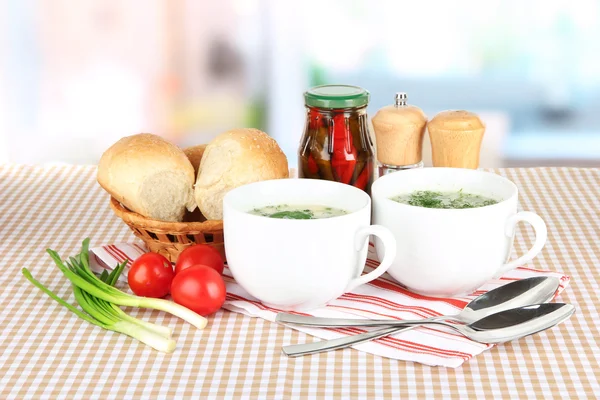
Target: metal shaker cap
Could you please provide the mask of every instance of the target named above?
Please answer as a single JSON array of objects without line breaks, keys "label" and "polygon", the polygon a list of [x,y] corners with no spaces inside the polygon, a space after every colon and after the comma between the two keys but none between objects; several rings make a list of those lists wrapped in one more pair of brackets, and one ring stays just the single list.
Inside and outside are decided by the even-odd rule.
[{"label": "metal shaker cap", "polygon": [[395,105],[398,106],[406,106],[407,104],[407,94],[403,92],[397,92],[395,96]]},{"label": "metal shaker cap", "polygon": [[427,117],[421,109],[413,105],[408,104],[408,98],[406,93],[402,92],[395,93],[395,100],[393,105],[384,106],[377,112],[373,118],[373,123],[380,122],[385,124],[400,125],[416,125],[420,126],[427,123]]}]

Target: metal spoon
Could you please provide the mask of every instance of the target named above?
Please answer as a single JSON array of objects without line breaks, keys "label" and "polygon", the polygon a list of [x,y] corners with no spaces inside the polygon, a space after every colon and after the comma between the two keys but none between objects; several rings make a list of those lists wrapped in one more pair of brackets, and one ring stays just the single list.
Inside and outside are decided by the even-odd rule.
[{"label": "metal spoon", "polygon": [[[524,337],[552,327],[567,319],[574,313],[575,307],[569,304],[559,303],[544,303],[521,307],[496,313],[467,325],[449,323],[442,321],[427,321],[426,324],[437,324],[451,327],[472,340],[482,343],[501,343]],[[340,346],[328,346],[306,350],[307,345],[316,344],[314,343],[284,346],[283,350],[286,355],[292,357],[341,348]],[[334,342],[337,340],[317,342],[318,343]],[[356,340],[349,344],[357,344]],[[344,347],[350,345],[346,343]]]},{"label": "metal spoon", "polygon": [[[471,323],[494,313],[526,305],[543,303],[550,300],[558,288],[560,283],[559,279],[552,277],[533,277],[512,282],[487,292],[471,301],[462,311],[455,315],[433,317],[417,322],[451,320],[466,323]],[[348,326],[347,322],[354,326],[374,326],[387,325],[387,328],[342,338],[311,343],[283,346],[283,352],[290,356],[297,356],[344,348],[356,344],[372,340],[392,334],[415,328],[417,325],[405,326],[406,321],[390,320],[358,320],[354,319],[348,320],[310,317],[281,313],[276,316],[276,322],[316,326]],[[337,321],[338,325],[331,325]]]}]

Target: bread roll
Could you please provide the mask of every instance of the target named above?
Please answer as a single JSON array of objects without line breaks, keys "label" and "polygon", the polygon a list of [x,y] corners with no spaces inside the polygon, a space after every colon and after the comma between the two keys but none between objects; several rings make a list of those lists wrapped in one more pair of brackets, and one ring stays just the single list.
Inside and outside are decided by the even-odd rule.
[{"label": "bread roll", "polygon": [[255,129],[235,129],[221,134],[211,141],[207,146],[202,158],[195,187],[195,197],[199,208],[207,219],[222,219],[223,207],[222,202],[225,195],[228,191],[242,185],[258,181],[283,178],[289,178],[289,172],[287,159],[275,140],[262,131]]},{"label": "bread roll", "polygon": [[183,220],[185,210],[193,211],[196,207],[193,195],[194,169],[184,152],[175,145],[156,135],[144,133],[125,137],[119,140],[103,153],[98,166],[97,180],[100,185],[127,208],[149,218],[164,221],[179,222]]},{"label": "bread roll", "polygon": [[197,174],[202,157],[204,152],[207,145],[203,144],[201,145],[193,146],[185,148],[183,150],[193,166],[195,171],[195,177],[197,177]]}]

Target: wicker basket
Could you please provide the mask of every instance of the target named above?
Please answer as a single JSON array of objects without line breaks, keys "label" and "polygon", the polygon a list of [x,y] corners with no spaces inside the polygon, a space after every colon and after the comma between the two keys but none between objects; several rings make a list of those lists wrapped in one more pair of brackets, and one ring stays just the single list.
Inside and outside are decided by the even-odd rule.
[{"label": "wicker basket", "polygon": [[113,210],[130,228],[136,237],[140,238],[146,245],[150,251],[163,255],[171,261],[175,262],[180,253],[186,248],[195,244],[208,244],[217,249],[226,261],[224,243],[223,220],[206,220],[198,210],[193,213],[187,213],[184,222],[166,222],[147,218],[126,208],[112,196],[109,204]]}]

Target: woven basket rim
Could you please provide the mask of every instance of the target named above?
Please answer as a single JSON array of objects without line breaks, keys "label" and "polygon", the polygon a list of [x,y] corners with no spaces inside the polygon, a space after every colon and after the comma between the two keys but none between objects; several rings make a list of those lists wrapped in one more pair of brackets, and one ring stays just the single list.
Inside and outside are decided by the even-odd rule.
[{"label": "woven basket rim", "polygon": [[200,222],[177,222],[163,221],[151,219],[130,210],[125,207],[115,198],[111,196],[110,205],[114,212],[126,223],[147,230],[154,231],[158,231],[175,234],[184,234],[223,231],[223,220],[208,220]]}]

